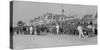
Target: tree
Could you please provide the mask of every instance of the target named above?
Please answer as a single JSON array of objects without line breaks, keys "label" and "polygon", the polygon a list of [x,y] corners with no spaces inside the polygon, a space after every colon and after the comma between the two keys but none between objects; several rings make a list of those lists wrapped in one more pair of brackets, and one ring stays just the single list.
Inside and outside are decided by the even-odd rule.
[{"label": "tree", "polygon": [[25,23],[22,21],[18,21],[17,26],[21,27],[24,26]]},{"label": "tree", "polygon": [[19,33],[22,33],[23,30],[22,30],[25,24],[23,21],[18,21],[17,25],[19,29],[19,31],[18,29]]},{"label": "tree", "polygon": [[83,19],[91,19],[93,15],[91,14],[88,14],[84,15]]}]

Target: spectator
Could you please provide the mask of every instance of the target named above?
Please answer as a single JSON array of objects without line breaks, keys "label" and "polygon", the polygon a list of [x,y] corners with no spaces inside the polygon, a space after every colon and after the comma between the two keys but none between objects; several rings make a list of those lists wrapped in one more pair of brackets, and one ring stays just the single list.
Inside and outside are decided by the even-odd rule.
[{"label": "spectator", "polygon": [[92,22],[90,22],[87,27],[88,29],[88,37],[92,37],[94,30],[93,31],[94,27],[91,25],[93,25]]},{"label": "spectator", "polygon": [[32,25],[31,27],[30,25],[30,33],[32,36],[33,29]]},{"label": "spectator", "polygon": [[78,25],[77,29],[79,33],[79,38],[83,38],[84,36],[83,32],[83,28],[79,22]]},{"label": "spectator", "polygon": [[57,34],[59,34],[59,25],[57,23],[56,28]]}]

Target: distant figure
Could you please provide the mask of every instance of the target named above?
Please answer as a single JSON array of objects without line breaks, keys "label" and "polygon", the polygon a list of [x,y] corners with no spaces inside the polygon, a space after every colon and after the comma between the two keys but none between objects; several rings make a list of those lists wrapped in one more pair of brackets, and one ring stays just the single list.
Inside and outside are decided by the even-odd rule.
[{"label": "distant figure", "polygon": [[97,32],[97,28],[95,28],[95,35],[99,34]]},{"label": "distant figure", "polygon": [[87,27],[88,29],[88,37],[92,37],[93,33],[94,35],[94,30],[95,28],[92,23],[93,22],[90,22]]},{"label": "distant figure", "polygon": [[79,22],[77,29],[79,33],[79,38],[83,38],[84,36],[83,32],[83,28],[80,24]]},{"label": "distant figure", "polygon": [[34,35],[37,35],[36,25],[34,28]]},{"label": "distant figure", "polygon": [[93,24],[92,29],[93,34],[95,34],[95,26]]},{"label": "distant figure", "polygon": [[30,28],[30,33],[32,36],[33,29],[32,25]]},{"label": "distant figure", "polygon": [[40,35],[40,27],[38,26],[36,26],[36,31],[37,35]]},{"label": "distant figure", "polygon": [[57,23],[56,28],[57,34],[59,34],[59,25]]},{"label": "distant figure", "polygon": [[29,26],[26,26],[26,34],[29,34]]}]

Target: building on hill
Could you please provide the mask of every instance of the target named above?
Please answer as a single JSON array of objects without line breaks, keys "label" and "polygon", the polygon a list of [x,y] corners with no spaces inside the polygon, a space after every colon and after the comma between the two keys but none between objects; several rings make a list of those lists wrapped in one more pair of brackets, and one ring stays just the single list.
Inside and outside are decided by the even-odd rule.
[{"label": "building on hill", "polygon": [[55,14],[55,15],[51,13],[44,13],[43,15],[39,16],[38,17],[33,19],[34,23],[33,21],[34,25],[36,23],[40,25],[43,24],[55,23],[59,23],[60,22],[69,20],[75,18],[72,16],[67,16],[64,14]]}]

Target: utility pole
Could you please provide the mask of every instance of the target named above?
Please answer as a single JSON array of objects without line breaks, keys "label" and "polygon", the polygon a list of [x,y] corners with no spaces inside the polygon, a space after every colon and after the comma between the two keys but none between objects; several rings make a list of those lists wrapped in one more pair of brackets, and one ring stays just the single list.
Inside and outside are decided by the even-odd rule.
[{"label": "utility pole", "polygon": [[63,0],[62,1],[62,5],[61,3],[62,11],[62,16],[64,14],[64,10],[63,6],[64,8],[63,1]]},{"label": "utility pole", "polygon": [[62,9],[62,14],[64,14],[64,9]]}]

